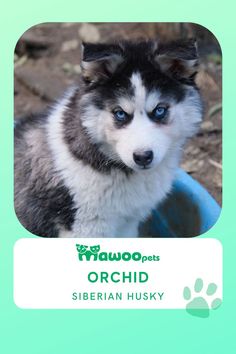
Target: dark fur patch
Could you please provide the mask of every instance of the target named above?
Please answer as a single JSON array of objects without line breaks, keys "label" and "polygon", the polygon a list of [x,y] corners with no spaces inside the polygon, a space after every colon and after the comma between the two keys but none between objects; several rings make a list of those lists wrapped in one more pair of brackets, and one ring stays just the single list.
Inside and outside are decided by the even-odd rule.
[{"label": "dark fur patch", "polygon": [[[68,144],[70,150],[73,155],[78,159],[89,165],[96,170],[103,173],[109,173],[113,169],[117,169],[126,173],[131,173],[131,169],[127,167],[124,163],[115,161],[110,159],[101,152],[98,144],[92,143],[86,130],[81,123],[80,116],[82,108],[79,105],[79,95],[78,90],[71,99],[67,106],[67,110],[64,114],[63,124],[64,122],[64,137],[66,144]],[[95,99],[95,105],[97,105],[97,101]]]},{"label": "dark fur patch", "polygon": [[[97,107],[103,109],[113,105],[116,101],[118,97],[126,96],[131,98],[133,94],[133,89],[131,85],[130,78],[134,72],[139,72],[141,76],[145,86],[148,91],[157,90],[165,97],[170,97],[178,102],[184,99],[186,90],[183,84],[189,84],[194,86],[194,82],[193,78],[189,79],[179,79],[176,77],[162,71],[160,66],[155,58],[157,54],[153,48],[155,43],[148,41],[139,43],[123,42],[119,45],[114,46],[102,45],[102,55],[106,56],[106,47],[109,54],[113,51],[123,56],[123,61],[118,67],[116,71],[104,79],[96,80],[92,83],[88,84],[85,82],[84,88],[85,92],[95,92],[93,104]],[[192,47],[190,48],[191,56],[188,52],[184,44],[180,49],[179,55],[182,57],[192,59],[193,55],[193,51]],[[92,59],[96,60],[96,56],[99,56],[99,45],[91,46],[89,53]],[[172,50],[176,55],[178,45],[174,42],[167,45],[166,50],[169,54]],[[161,55],[164,51],[164,46],[161,46]],[[97,51],[92,55],[92,50]]]},{"label": "dark fur patch", "polygon": [[[17,122],[15,129],[15,157],[14,161],[15,167],[15,211],[18,218],[22,225],[28,230],[34,234],[45,237],[57,237],[60,227],[66,230],[70,230],[74,220],[75,211],[72,197],[67,189],[54,170],[46,138],[46,134],[44,125],[47,120],[46,115],[38,115],[25,118]],[[29,132],[32,134],[32,138],[26,137]]]}]

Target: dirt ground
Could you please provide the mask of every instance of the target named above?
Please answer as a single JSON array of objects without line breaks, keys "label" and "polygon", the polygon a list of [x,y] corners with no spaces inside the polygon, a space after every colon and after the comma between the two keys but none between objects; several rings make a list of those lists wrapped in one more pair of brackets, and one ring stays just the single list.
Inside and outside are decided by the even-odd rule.
[{"label": "dirt ground", "polygon": [[221,205],[222,195],[222,145],[221,92],[222,88],[221,81],[222,68],[220,50],[218,44],[212,34],[201,27],[190,24],[174,24],[132,23],[127,24],[121,23],[82,23],[52,23],[35,26],[25,33],[17,43],[15,55],[15,87],[14,91],[15,101],[15,118],[41,111],[50,106],[61,96],[64,90],[76,82],[81,72],[79,64],[80,60],[80,46],[82,41],[95,42],[100,41],[104,42],[119,38],[131,39],[144,38],[154,38],[162,40],[193,36],[198,39],[200,58],[200,65],[197,82],[201,92],[205,108],[204,119],[199,134],[187,144],[181,167],[201,183],[215,198]]}]

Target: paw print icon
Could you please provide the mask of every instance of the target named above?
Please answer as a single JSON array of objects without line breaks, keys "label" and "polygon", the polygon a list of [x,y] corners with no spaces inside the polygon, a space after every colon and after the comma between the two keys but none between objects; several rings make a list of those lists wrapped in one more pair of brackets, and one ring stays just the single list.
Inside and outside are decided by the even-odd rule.
[{"label": "paw print icon", "polygon": [[210,309],[215,310],[219,308],[222,302],[220,298],[214,296],[217,291],[217,285],[214,283],[209,283],[207,287],[205,292],[203,291],[204,285],[202,278],[198,278],[195,282],[193,292],[187,285],[183,291],[183,298],[188,302],[186,305],[186,311],[191,315],[203,318],[209,317],[210,313]]}]

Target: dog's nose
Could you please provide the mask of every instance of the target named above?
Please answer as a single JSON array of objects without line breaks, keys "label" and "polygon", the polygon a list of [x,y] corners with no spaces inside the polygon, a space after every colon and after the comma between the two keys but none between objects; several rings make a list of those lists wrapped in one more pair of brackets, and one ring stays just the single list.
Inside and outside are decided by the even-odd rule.
[{"label": "dog's nose", "polygon": [[153,158],[153,151],[149,150],[147,151],[146,151],[138,153],[133,153],[133,158],[136,164],[140,166],[146,167],[147,166],[152,162]]}]

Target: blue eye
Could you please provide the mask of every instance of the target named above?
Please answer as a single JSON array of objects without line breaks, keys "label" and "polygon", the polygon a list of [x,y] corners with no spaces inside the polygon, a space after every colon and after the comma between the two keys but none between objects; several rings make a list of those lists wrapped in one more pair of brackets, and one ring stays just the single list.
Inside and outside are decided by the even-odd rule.
[{"label": "blue eye", "polygon": [[121,122],[125,121],[126,120],[128,116],[126,112],[122,110],[118,110],[114,112],[114,115],[117,120]]},{"label": "blue eye", "polygon": [[161,120],[165,118],[168,110],[168,108],[163,106],[157,106],[153,111],[153,118],[156,120]]}]

